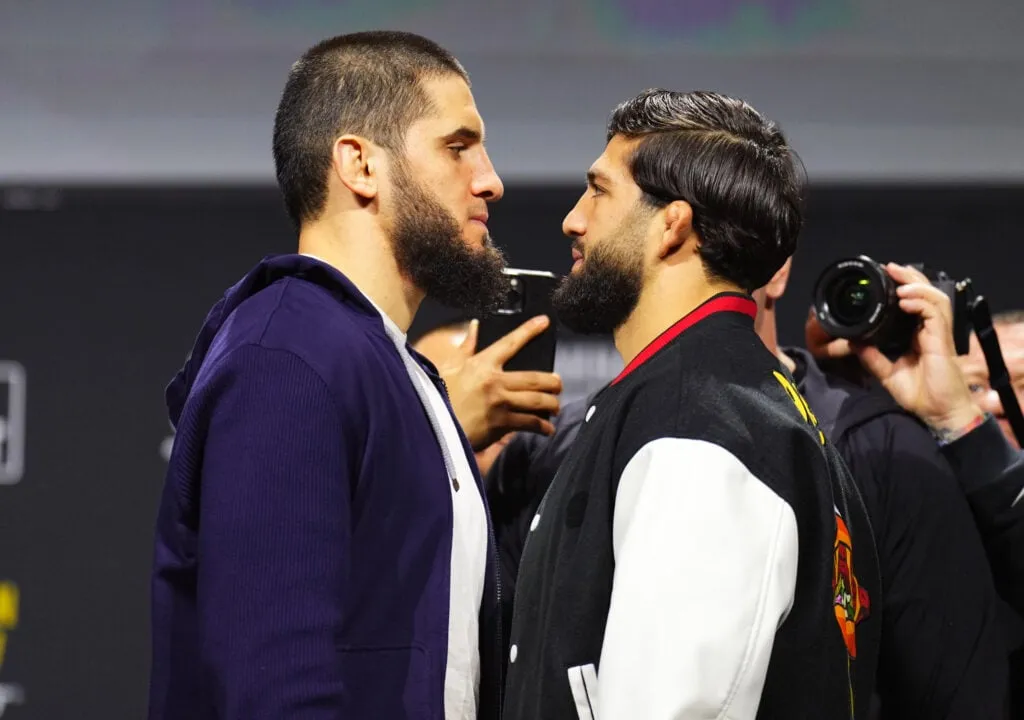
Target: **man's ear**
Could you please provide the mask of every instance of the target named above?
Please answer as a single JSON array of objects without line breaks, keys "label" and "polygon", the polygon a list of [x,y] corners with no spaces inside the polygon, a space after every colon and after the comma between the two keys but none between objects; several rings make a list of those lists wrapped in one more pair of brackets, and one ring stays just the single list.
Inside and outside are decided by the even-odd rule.
[{"label": "man's ear", "polygon": [[693,211],[689,203],[681,200],[677,200],[670,203],[660,211],[662,225],[658,248],[658,258],[663,259],[681,249],[693,234]]},{"label": "man's ear", "polygon": [[790,257],[764,287],[765,292],[768,300],[772,302],[777,301],[782,297],[785,292],[791,270],[792,258]]},{"label": "man's ear", "polygon": [[373,200],[378,192],[380,163],[379,150],[376,146],[364,137],[353,135],[343,135],[336,140],[332,148],[332,170],[344,186],[363,200]]}]

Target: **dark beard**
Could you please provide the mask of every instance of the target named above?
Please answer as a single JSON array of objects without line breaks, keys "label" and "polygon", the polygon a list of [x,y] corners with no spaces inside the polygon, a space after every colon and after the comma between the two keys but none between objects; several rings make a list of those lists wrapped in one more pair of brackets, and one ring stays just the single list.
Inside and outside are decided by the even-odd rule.
[{"label": "dark beard", "polygon": [[553,309],[561,322],[574,332],[584,334],[610,334],[624,324],[638,304],[643,284],[643,275],[639,257],[632,263],[616,262],[610,253],[604,253],[598,248],[594,248],[589,254],[579,272],[565,276],[559,284],[552,298]]},{"label": "dark beard", "polygon": [[392,239],[396,261],[400,272],[429,297],[445,305],[476,315],[488,315],[499,308],[508,291],[508,281],[503,272],[507,262],[500,250],[492,245],[488,235],[482,249],[475,249],[466,245],[456,221],[440,203],[414,182],[404,168],[398,167],[395,174],[395,196],[397,201]]}]

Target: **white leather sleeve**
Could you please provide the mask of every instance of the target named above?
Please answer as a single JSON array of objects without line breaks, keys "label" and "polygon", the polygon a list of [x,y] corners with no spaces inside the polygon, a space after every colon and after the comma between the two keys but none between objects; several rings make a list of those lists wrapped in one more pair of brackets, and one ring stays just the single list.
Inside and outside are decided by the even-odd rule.
[{"label": "white leather sleeve", "polygon": [[693,439],[667,438],[649,442],[630,460],[621,477],[614,510],[613,539],[616,566],[611,602],[597,678],[595,720],[719,718],[754,720],[777,630],[792,607],[797,575],[798,541],[796,518],[790,506],[728,451],[714,444]]}]

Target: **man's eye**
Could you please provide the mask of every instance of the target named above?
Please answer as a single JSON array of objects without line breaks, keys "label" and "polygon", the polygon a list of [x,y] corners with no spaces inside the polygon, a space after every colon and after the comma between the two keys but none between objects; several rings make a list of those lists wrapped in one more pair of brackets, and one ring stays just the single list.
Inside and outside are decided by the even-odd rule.
[{"label": "man's eye", "polygon": [[455,156],[459,156],[466,148],[466,145],[451,145],[447,147]]},{"label": "man's eye", "polygon": [[971,393],[980,393],[986,391],[986,387],[982,384],[978,383],[972,383],[968,385],[968,386]]}]

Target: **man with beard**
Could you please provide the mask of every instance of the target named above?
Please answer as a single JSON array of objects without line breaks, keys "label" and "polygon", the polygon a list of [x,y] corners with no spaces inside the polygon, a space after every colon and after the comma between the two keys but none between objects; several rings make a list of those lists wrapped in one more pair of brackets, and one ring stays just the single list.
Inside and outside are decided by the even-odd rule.
[{"label": "man with beard", "polygon": [[801,184],[782,132],[746,103],[714,93],[653,90],[620,105],[611,116],[605,151],[589,170],[587,191],[564,221],[576,263],[554,298],[560,319],[576,331],[611,332],[626,365],[622,373],[594,398],[566,458],[531,523],[517,578],[505,702],[506,719],[549,718],[863,718],[870,709],[880,624],[873,610],[881,599],[875,547],[864,508],[845,467],[792,382],[755,332],[753,290],[764,285],[794,252],[801,223]]},{"label": "man with beard", "polygon": [[[999,621],[992,579],[969,508],[937,443],[923,425],[901,410],[887,394],[860,387],[820,369],[805,349],[780,347],[776,331],[777,307],[788,281],[791,264],[788,260],[765,287],[752,293],[758,307],[754,326],[760,338],[792,375],[827,437],[836,447],[853,476],[872,523],[885,593],[879,609],[882,621],[876,689],[880,707],[873,717],[948,720],[999,717],[1007,686],[1006,637],[1011,636]],[[523,433],[513,438],[493,463],[485,481],[506,585],[514,583],[532,519],[581,426],[593,398],[565,404],[555,421],[557,431],[550,437]],[[504,593],[506,615],[511,598]]]},{"label": "man with beard", "polygon": [[[277,111],[272,142],[278,181],[299,236],[299,254],[268,258],[235,284],[211,310],[185,366],[167,389],[168,407],[177,430],[158,519],[153,587],[153,655],[149,716],[163,720],[221,718],[498,718],[502,662],[496,551],[471,448],[455,420],[435,368],[408,348],[404,334],[426,293],[447,304],[483,313],[504,295],[503,259],[487,233],[487,206],[504,192],[484,147],[484,130],[463,68],[453,56],[430,40],[404,33],[372,32],[333,37],[312,48],[293,66]],[[522,404],[547,413],[558,410],[549,376],[534,376]],[[535,334],[545,320],[521,330]]]}]

